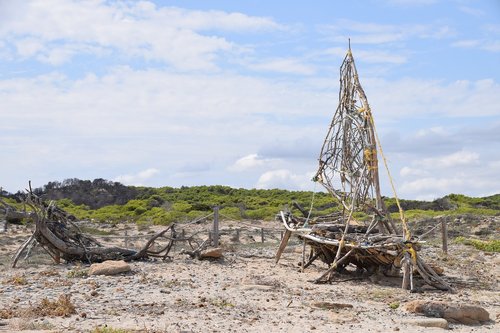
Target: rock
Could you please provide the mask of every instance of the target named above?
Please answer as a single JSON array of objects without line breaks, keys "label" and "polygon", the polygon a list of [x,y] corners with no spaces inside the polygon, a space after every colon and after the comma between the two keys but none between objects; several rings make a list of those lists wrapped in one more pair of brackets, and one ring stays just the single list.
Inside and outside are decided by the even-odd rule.
[{"label": "rock", "polygon": [[464,305],[435,301],[430,301],[416,300],[408,303],[403,307],[409,312],[422,314],[428,317],[432,317],[443,318],[449,321],[470,325],[479,324],[490,320],[488,312],[483,308],[478,306]]},{"label": "rock", "polygon": [[88,274],[91,275],[114,275],[126,272],[131,271],[131,268],[129,264],[122,260],[120,261],[113,261],[109,260],[101,263],[96,263],[91,265]]},{"label": "rock", "polygon": [[439,328],[448,329],[448,322],[446,319],[442,318],[417,318],[415,319],[411,319],[403,321],[404,324],[413,325],[413,326],[430,327],[435,327]]},{"label": "rock", "polygon": [[217,259],[223,257],[223,252],[222,248],[212,248],[214,249],[209,249],[205,250],[200,253],[200,259]]}]

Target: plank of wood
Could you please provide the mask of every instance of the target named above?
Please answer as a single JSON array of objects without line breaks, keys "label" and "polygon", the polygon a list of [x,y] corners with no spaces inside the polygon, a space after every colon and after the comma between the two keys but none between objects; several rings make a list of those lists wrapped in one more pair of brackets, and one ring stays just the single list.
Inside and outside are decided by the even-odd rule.
[{"label": "plank of wood", "polygon": [[279,246],[277,253],[276,252],[275,262],[278,263],[283,252],[287,245],[292,233],[290,230],[286,230],[282,239]]}]

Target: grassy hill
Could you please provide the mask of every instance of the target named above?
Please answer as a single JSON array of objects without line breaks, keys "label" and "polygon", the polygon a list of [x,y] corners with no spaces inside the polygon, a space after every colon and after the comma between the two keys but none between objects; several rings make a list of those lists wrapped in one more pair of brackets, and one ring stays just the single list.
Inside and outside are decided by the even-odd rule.
[{"label": "grassy hill", "polygon": [[[101,179],[91,180],[68,179],[62,182],[51,182],[33,191],[47,200],[55,200],[60,207],[75,215],[79,219],[89,219],[99,222],[109,222],[113,223],[126,222],[161,224],[169,224],[176,221],[188,221],[211,213],[214,206],[220,206],[220,213],[224,217],[236,220],[249,219],[272,220],[279,211],[286,207],[299,214],[292,206],[292,202],[296,202],[306,209],[310,207],[313,193],[306,191],[290,191],[277,189],[267,190],[233,188],[226,186],[199,186],[175,188],[171,187],[158,188],[126,186],[122,184]],[[409,219],[442,215],[456,215],[468,213],[482,215],[500,215],[500,194],[482,198],[473,198],[458,194],[451,194],[442,198],[431,201],[401,200],[401,203]],[[340,204],[327,193],[317,192],[314,196],[313,215],[328,214],[340,209]],[[396,217],[398,213],[394,198],[385,198],[388,209]],[[14,195],[5,192],[1,195],[13,204],[22,197],[21,192]],[[366,214],[360,212],[355,216],[359,219],[367,218]]]}]

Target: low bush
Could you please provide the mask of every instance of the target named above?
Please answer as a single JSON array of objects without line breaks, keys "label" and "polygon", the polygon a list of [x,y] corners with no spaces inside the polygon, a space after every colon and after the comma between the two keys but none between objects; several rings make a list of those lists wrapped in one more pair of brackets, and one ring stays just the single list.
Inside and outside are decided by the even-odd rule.
[{"label": "low bush", "polygon": [[455,242],[458,243],[472,246],[479,250],[487,252],[500,252],[500,240],[482,240],[467,238],[460,236],[455,239]]}]

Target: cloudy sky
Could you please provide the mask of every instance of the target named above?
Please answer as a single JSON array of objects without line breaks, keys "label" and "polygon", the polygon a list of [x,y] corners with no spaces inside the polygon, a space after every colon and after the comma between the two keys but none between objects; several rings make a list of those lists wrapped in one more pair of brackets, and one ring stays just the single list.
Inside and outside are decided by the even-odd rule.
[{"label": "cloudy sky", "polygon": [[[168,186],[223,184],[235,187],[319,190],[310,179],[315,172],[320,148],[338,102],[338,69],[345,54],[349,37],[363,86],[372,107],[377,127],[400,197],[411,199],[432,199],[454,192],[478,197],[500,192],[500,2],[496,0],[468,0],[278,1],[257,0],[241,1],[73,1],[55,0],[21,1],[0,0],[0,186],[12,192],[25,188],[29,179],[38,187],[52,180],[103,178],[133,185]],[[383,172],[383,193],[392,195]]]}]

